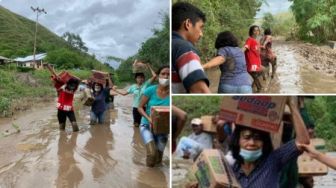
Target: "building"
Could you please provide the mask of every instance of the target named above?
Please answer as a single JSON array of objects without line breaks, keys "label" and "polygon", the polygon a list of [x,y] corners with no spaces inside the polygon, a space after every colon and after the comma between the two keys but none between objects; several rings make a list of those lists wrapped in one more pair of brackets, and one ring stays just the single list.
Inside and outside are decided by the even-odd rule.
[{"label": "building", "polygon": [[15,61],[17,62],[17,66],[20,67],[27,67],[37,69],[42,69],[46,68],[46,66],[47,62],[43,60],[46,58],[47,54],[48,53],[42,53],[40,54],[36,54],[35,57],[35,61],[34,63],[34,59],[33,55],[27,56],[28,57],[16,58]]},{"label": "building", "polygon": [[10,59],[6,58],[7,57],[0,56],[0,65],[4,65],[8,63],[10,63]]}]

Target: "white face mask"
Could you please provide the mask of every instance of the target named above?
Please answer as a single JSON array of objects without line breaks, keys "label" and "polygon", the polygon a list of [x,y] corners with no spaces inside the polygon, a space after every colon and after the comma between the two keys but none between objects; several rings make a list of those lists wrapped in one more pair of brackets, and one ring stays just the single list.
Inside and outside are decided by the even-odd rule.
[{"label": "white face mask", "polygon": [[169,84],[169,79],[159,78],[159,84],[162,86],[168,86]]},{"label": "white face mask", "polygon": [[98,91],[98,93],[101,89],[101,87],[99,86],[95,86],[95,91]]}]

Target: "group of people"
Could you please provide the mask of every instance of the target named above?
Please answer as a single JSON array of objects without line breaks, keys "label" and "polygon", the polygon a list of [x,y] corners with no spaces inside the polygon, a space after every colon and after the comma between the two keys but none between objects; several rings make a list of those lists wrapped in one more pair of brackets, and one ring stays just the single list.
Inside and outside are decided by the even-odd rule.
[{"label": "group of people", "polygon": [[[217,113],[214,115],[212,120],[217,129],[216,133],[211,134],[203,130],[203,123],[201,119],[197,118],[192,119],[190,125],[193,132],[187,137],[197,143],[195,145],[200,146],[202,150],[212,148],[221,150],[224,154],[232,169],[237,180],[243,188],[265,188],[272,187],[295,188],[300,184],[304,187],[313,187],[312,177],[298,177],[298,168],[297,159],[305,150],[312,158],[316,159],[332,168],[336,169],[336,159],[333,158],[319,152],[310,143],[310,139],[313,135],[312,132],[313,126],[309,122],[309,118],[305,117],[306,111],[303,105],[303,97],[299,97],[299,102],[294,97],[290,97],[287,101],[290,112],[285,112],[282,120],[284,125],[280,146],[276,146],[272,144],[272,138],[270,133],[252,128],[248,126],[237,124],[220,119]],[[187,120],[187,113],[173,105],[173,152],[179,152],[180,143],[175,148],[177,138]],[[195,160],[201,151],[196,155],[190,155],[191,148],[183,150],[183,155],[176,154],[177,157],[189,158]],[[197,187],[197,183],[189,185],[192,187]],[[209,139],[213,140],[213,144],[208,142]],[[184,142],[181,138],[180,142]]]},{"label": "group of people", "polygon": [[199,53],[195,45],[203,35],[203,30],[205,26],[206,16],[200,9],[186,2],[178,2],[173,5],[172,10],[172,88],[174,93],[211,93],[209,86],[209,80],[203,69],[219,67],[221,74],[218,89],[218,93],[253,93],[253,84],[256,88],[256,92],[262,92],[262,85],[259,79],[263,76],[264,79],[266,74],[268,74],[270,63],[272,66],[272,78],[274,77],[276,68],[276,57],[272,50],[272,38],[270,29],[265,29],[263,37],[259,40],[260,30],[259,26],[254,25],[249,28],[249,38],[247,39],[243,48],[239,48],[239,43],[237,38],[229,31],[225,31],[218,34],[215,43],[215,47],[217,50],[217,55],[205,64],[201,64]]},{"label": "group of people", "polygon": [[[145,81],[145,73],[135,73],[135,84],[131,85],[127,91],[118,90],[116,86],[114,86],[110,79],[106,79],[106,84],[93,80],[90,84],[86,83],[87,87],[83,89],[89,89],[94,101],[91,106],[90,117],[90,125],[99,124],[104,124],[106,114],[113,101],[115,95],[119,94],[124,95],[133,94],[133,124],[136,128],[140,126],[140,131],[143,141],[146,146],[147,158],[146,162],[147,166],[151,167],[161,163],[164,151],[168,138],[168,134],[154,134],[151,130],[152,120],[150,115],[152,106],[169,106],[170,102],[169,78],[170,74],[170,70],[169,66],[163,66],[159,68],[157,72],[153,71],[149,64],[146,64],[152,75],[152,76],[149,80]],[[53,74],[52,79],[58,95],[57,108],[58,109],[57,114],[60,130],[64,130],[65,128],[67,118],[69,119],[73,129],[73,133],[79,131],[74,111],[74,95],[80,83],[80,79],[70,78],[65,84],[62,79],[52,71]],[[157,80],[158,84],[153,83]]]}]

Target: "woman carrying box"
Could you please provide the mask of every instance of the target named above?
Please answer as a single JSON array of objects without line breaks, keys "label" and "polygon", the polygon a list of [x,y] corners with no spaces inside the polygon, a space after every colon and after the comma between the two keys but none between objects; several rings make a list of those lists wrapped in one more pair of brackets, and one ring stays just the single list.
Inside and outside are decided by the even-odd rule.
[{"label": "woman carrying box", "polygon": [[[161,164],[164,149],[167,142],[167,134],[159,134],[155,135],[151,132],[150,127],[152,124],[152,120],[150,116],[151,108],[153,106],[169,106],[170,102],[169,93],[169,79],[170,71],[169,66],[163,66],[157,72],[159,80],[159,84],[147,88],[142,95],[138,109],[139,112],[142,116],[140,128],[140,133],[144,142],[146,146],[146,154],[147,152],[146,161],[146,165],[153,168],[155,164]],[[146,111],[143,109],[146,105]]]},{"label": "woman carrying box", "polygon": [[291,160],[296,158],[301,155],[304,149],[302,148],[301,144],[309,144],[309,136],[295,102],[291,97],[288,101],[292,116],[292,120],[296,135],[296,139],[288,142],[289,143],[284,144],[277,149],[273,150],[270,133],[258,130],[241,125],[237,125],[234,131],[231,142],[230,150],[235,161],[232,165],[232,167],[236,177],[243,188],[260,188],[279,187],[280,173],[285,165]]},{"label": "woman carrying box", "polygon": [[142,95],[145,89],[151,85],[156,78],[157,76],[155,72],[154,72],[149,64],[146,64],[146,65],[151,72],[152,76],[151,78],[146,81],[145,82],[145,77],[144,73],[135,73],[135,79],[136,83],[130,86],[128,90],[126,91],[121,91],[116,89],[116,87],[113,88],[113,90],[117,93],[122,95],[125,96],[129,94],[133,94],[133,105],[132,103],[133,109],[133,124],[136,128],[137,127],[140,125],[141,118],[141,114],[139,113],[137,108],[138,108],[140,101]]}]

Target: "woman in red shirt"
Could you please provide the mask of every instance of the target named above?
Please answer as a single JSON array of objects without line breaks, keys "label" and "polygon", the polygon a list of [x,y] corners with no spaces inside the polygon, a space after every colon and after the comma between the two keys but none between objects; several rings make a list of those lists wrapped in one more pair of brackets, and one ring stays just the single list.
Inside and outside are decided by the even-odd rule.
[{"label": "woman in red shirt", "polygon": [[54,85],[57,91],[58,95],[58,99],[57,106],[58,110],[57,115],[59,123],[60,129],[60,130],[64,130],[65,128],[66,122],[66,118],[68,117],[71,123],[73,129],[73,133],[79,131],[78,125],[77,124],[73,106],[74,94],[77,89],[79,84],[79,80],[72,78],[65,84],[62,83],[58,77],[53,76],[52,78],[54,82]]},{"label": "woman in red shirt", "polygon": [[258,41],[256,40],[260,33],[260,29],[259,26],[254,25],[250,27],[249,32],[249,38],[247,39],[243,48],[243,50],[245,53],[245,57],[247,65],[247,70],[253,78],[255,84],[257,88],[257,92],[259,92],[262,90],[262,86],[260,82],[259,78],[262,72],[261,60],[260,55],[260,45]]}]

